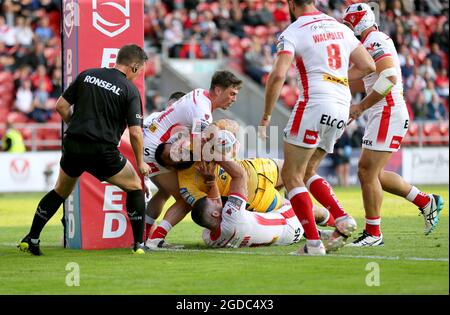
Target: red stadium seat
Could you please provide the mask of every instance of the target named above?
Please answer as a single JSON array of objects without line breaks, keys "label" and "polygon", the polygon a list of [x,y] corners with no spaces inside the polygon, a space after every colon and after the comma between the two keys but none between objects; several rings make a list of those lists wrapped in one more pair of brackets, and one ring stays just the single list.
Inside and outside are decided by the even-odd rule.
[{"label": "red stadium seat", "polygon": [[417,146],[419,143],[419,125],[415,122],[411,121],[407,132],[403,141],[402,140],[402,145],[405,146]]},{"label": "red stadium seat", "polygon": [[28,117],[24,114],[19,112],[12,112],[7,115],[7,119],[13,123],[25,123],[29,121]]},{"label": "red stadium seat", "polygon": [[1,101],[0,103],[0,123],[3,123],[7,121],[7,117],[10,110],[5,106],[6,107],[1,106]]},{"label": "red stadium seat", "polygon": [[441,140],[441,135],[440,126],[438,122],[426,122],[423,127],[424,143],[425,145],[436,146],[437,146],[441,145],[442,139]]},{"label": "red stadium seat", "polygon": [[444,145],[449,145],[449,122],[447,121],[445,122],[441,122],[440,125],[440,132],[442,141],[440,142]]}]

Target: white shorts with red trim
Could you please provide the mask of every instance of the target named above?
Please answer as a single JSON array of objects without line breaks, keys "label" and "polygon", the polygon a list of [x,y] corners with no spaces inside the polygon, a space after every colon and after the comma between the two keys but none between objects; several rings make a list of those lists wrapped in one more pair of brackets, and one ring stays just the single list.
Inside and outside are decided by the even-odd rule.
[{"label": "white shorts with red trim", "polygon": [[171,171],[157,163],[154,157],[155,155],[156,148],[153,146],[147,146],[145,147],[144,148],[144,162],[148,164],[150,167],[150,171],[148,177],[152,177],[158,175],[166,173],[168,173]]},{"label": "white shorts with red trim", "polygon": [[389,104],[383,107],[376,107],[368,110],[368,120],[363,139],[362,148],[375,151],[395,152],[399,150],[402,141],[408,129],[409,121],[409,115],[405,102],[399,104],[397,103],[393,106]]},{"label": "white shorts with red trim", "polygon": [[335,102],[329,99],[323,101],[311,100],[306,104],[301,101],[297,103],[292,112],[286,128],[284,130],[284,141],[290,144],[306,148],[315,148],[319,147],[328,153],[332,153],[335,143],[342,135],[346,126],[349,116],[349,107]]},{"label": "white shorts with red trim", "polygon": [[282,214],[286,219],[287,227],[284,231],[283,235],[280,238],[274,245],[287,245],[299,242],[302,237],[304,233],[304,230],[299,220],[291,207],[288,211],[283,211]]}]

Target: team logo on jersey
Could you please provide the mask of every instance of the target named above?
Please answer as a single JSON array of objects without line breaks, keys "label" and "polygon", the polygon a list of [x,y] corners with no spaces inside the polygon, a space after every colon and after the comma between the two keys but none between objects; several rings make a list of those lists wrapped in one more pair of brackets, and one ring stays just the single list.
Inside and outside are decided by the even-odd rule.
[{"label": "team logo on jersey", "polygon": [[205,114],[205,120],[209,120],[210,116],[211,115]]},{"label": "team logo on jersey", "polygon": [[403,139],[403,137],[397,136],[393,136],[390,144],[389,148],[394,149],[398,149],[400,146]]}]

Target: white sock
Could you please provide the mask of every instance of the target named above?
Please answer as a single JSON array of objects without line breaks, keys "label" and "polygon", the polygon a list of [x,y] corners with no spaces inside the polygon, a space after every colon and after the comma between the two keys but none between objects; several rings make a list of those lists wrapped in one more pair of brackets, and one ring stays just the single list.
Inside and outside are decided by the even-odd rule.
[{"label": "white sock", "polygon": [[308,246],[315,247],[319,247],[322,242],[321,240],[308,240],[306,241]]},{"label": "white sock", "polygon": [[145,215],[145,223],[148,224],[153,224],[155,223],[155,219],[147,215]]},{"label": "white sock", "polygon": [[172,226],[168,221],[164,220],[163,220],[157,225],[160,227],[164,228],[164,231],[165,229],[168,233],[171,230]]},{"label": "white sock", "polygon": [[405,197],[408,201],[413,202],[419,193],[421,192],[417,187],[413,186],[412,187],[410,191],[406,197]]}]

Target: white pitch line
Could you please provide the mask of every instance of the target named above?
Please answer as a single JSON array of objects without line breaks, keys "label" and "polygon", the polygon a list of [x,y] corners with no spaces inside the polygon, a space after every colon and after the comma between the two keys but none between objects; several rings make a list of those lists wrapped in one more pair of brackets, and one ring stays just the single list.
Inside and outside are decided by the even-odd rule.
[{"label": "white pitch line", "polygon": [[[323,257],[349,258],[360,259],[373,259],[396,260],[421,261],[425,261],[448,262],[450,258],[437,258],[415,257],[386,256],[363,255],[329,254]],[[279,253],[255,252],[242,251],[234,250],[226,250],[203,249],[205,250],[197,249],[159,249],[155,251],[170,252],[192,252],[213,253],[226,254],[249,255],[272,256],[296,256],[294,255]]]},{"label": "white pitch line", "polygon": [[[162,248],[157,250],[151,250],[151,252],[187,252],[198,253],[225,254],[246,255],[269,256],[295,256],[290,254],[280,253],[256,252],[234,250],[232,249],[228,250],[214,249],[170,249]],[[401,261],[401,260],[410,261],[421,261],[444,262],[449,262],[449,258],[438,258],[416,257],[385,256],[373,255],[360,255],[338,254],[329,254],[323,257],[343,258],[362,259],[373,259]],[[17,243],[0,243],[0,246],[17,246]],[[62,245],[57,245],[56,243],[47,245],[46,247],[59,247]]]}]

